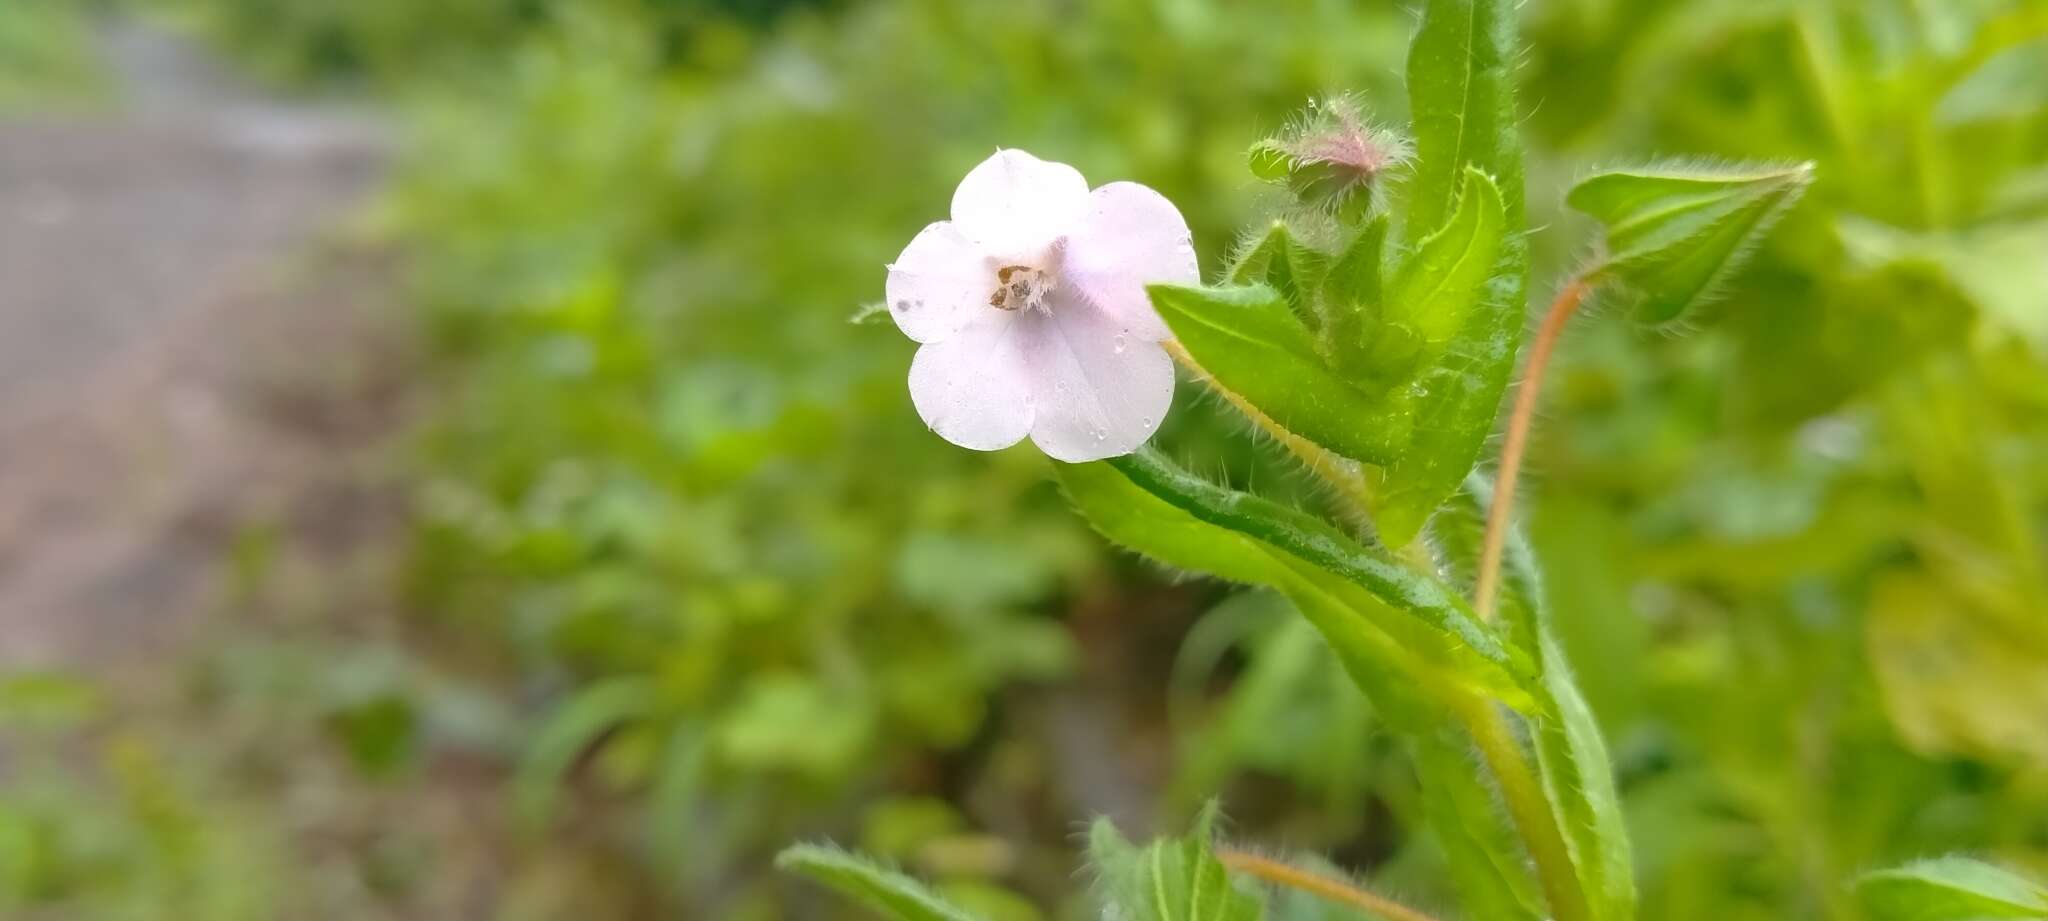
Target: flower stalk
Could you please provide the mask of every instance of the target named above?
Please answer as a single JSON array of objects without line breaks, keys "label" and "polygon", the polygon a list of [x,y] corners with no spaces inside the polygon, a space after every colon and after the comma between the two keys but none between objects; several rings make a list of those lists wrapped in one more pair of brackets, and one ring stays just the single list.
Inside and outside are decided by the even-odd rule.
[{"label": "flower stalk", "polygon": [[1506,536],[1510,526],[1515,493],[1545,373],[1562,332],[1590,292],[1593,282],[1582,274],[1569,281],[1552,302],[1539,329],[1511,411],[1486,524],[1474,592],[1474,609],[1483,622],[1491,620],[1497,607],[1498,586]]}]

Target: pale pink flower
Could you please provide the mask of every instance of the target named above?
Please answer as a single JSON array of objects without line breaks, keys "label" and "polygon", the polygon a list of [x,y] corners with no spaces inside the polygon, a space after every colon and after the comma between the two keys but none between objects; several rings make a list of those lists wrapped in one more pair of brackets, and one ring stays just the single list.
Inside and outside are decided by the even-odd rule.
[{"label": "pale pink flower", "polygon": [[929,428],[956,445],[978,450],[1000,450],[1028,436],[1049,456],[1071,463],[1129,454],[1153,435],[1172,401],[1173,362],[1159,343],[1172,335],[1151,306],[1144,286],[1153,283],[1195,284],[1200,276],[1187,224],[1173,204],[1147,186],[1117,181],[1091,191],[1078,170],[1015,150],[1002,150],[970,171],[953,194],[952,220],[933,223],[915,237],[888,270],[886,294],[890,314],[904,333],[921,344],[908,375],[912,401]]}]

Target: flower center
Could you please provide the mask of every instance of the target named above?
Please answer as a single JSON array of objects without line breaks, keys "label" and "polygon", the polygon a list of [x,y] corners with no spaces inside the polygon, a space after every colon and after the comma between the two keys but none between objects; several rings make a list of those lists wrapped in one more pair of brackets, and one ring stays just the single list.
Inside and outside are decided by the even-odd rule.
[{"label": "flower center", "polygon": [[1051,272],[1026,265],[1011,264],[999,267],[996,271],[997,284],[988,302],[992,307],[1010,311],[1024,310],[1049,311],[1049,299],[1057,280]]}]

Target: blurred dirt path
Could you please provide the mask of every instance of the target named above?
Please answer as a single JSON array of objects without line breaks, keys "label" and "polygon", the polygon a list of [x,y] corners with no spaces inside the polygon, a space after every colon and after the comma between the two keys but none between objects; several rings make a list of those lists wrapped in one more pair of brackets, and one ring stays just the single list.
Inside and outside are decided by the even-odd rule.
[{"label": "blurred dirt path", "polygon": [[266,98],[229,79],[190,45],[143,27],[116,23],[101,31],[103,55],[124,93],[107,111],[48,113],[0,119],[0,667],[118,662],[164,648],[205,609],[220,550],[252,516],[290,515],[379,421],[358,399],[378,374],[372,319],[387,292],[381,268],[316,245],[372,191],[387,156],[380,126],[359,114]]}]

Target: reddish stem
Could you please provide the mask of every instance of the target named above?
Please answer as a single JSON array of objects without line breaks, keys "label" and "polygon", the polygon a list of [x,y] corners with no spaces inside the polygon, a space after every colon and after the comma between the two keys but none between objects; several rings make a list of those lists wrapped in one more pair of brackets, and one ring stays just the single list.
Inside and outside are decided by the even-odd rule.
[{"label": "reddish stem", "polygon": [[1272,883],[1304,891],[1333,902],[1369,911],[1390,921],[1435,921],[1431,916],[1345,882],[1315,874],[1276,860],[1240,851],[1218,849],[1217,856],[1229,868],[1255,876]]},{"label": "reddish stem", "polygon": [[1474,607],[1482,620],[1490,620],[1495,611],[1501,562],[1518,479],[1545,372],[1561,334],[1592,286],[1582,275],[1574,278],[1556,295],[1538,331],[1511,412],[1486,525],[1474,596]]}]

